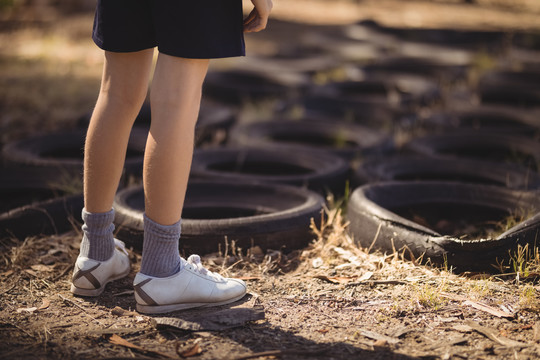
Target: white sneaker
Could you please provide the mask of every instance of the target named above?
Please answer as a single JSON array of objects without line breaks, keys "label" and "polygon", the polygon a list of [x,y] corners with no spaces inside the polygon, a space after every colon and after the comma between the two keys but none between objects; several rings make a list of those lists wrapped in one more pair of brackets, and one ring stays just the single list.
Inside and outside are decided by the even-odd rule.
[{"label": "white sneaker", "polygon": [[116,247],[111,258],[106,261],[97,261],[79,255],[76,261],[74,271],[72,278],[71,293],[82,296],[97,296],[101,294],[108,283],[114,280],[120,279],[128,275],[130,271],[130,266],[128,254],[125,248],[125,244],[121,240],[114,239]]},{"label": "white sneaker", "polygon": [[201,263],[199,255],[191,255],[184,263],[184,268],[178,273],[166,278],[158,278],[138,273],[134,280],[134,286],[137,309],[140,313],[154,314],[199,307],[205,307],[223,305],[239,300],[246,294],[246,285],[242,280],[225,278],[204,268]]}]

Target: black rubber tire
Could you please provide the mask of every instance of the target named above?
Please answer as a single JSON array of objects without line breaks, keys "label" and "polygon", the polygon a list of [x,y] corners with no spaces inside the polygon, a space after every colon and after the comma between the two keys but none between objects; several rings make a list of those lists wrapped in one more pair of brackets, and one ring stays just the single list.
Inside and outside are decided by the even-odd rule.
[{"label": "black rubber tire", "polygon": [[[352,194],[348,204],[347,217],[350,222],[349,231],[355,242],[366,248],[380,249],[385,252],[402,251],[417,258],[423,255],[424,263],[429,259],[433,264],[452,266],[457,272],[470,271],[495,271],[494,265],[499,261],[504,261],[509,265],[509,254],[517,249],[518,245],[535,246],[540,230],[540,198],[538,192],[510,190],[504,187],[446,182],[387,182],[359,187]],[[520,209],[530,210],[535,215],[513,227],[494,239],[479,238],[465,239],[452,235],[446,235],[411,219],[414,212],[421,212],[423,217],[431,222],[439,221],[439,226],[462,222],[468,225],[475,222],[498,221]]]},{"label": "black rubber tire", "polygon": [[[55,198],[61,196],[66,195],[66,191],[64,185],[68,185],[71,183],[63,183],[64,180],[69,181],[71,180],[70,174],[65,174],[66,178],[63,179],[64,174],[59,173],[58,169],[47,167],[11,166],[13,167],[0,167],[0,214],[13,209],[36,202]],[[80,190],[82,191],[82,185]]]},{"label": "black rubber tire", "polygon": [[515,107],[491,105],[481,105],[468,108],[462,108],[450,111],[445,111],[437,113],[423,120],[422,127],[430,130],[439,131],[437,130],[445,131],[449,129],[478,130],[493,132],[499,132],[507,134],[525,135],[530,136],[535,134],[540,135],[540,123],[537,118],[529,112],[517,109]]},{"label": "black rubber tire", "polygon": [[218,148],[199,149],[195,151],[192,163],[191,176],[195,178],[220,180],[238,182],[256,182],[286,184],[307,188],[325,195],[329,192],[336,194],[343,194],[349,174],[350,167],[348,163],[340,157],[329,154],[316,154],[304,151],[289,152],[282,150],[272,150],[257,148],[234,148],[220,147]]},{"label": "black rubber tire", "polygon": [[524,108],[536,108],[540,107],[540,72],[526,71],[494,71],[486,73],[479,79],[478,88],[477,90],[480,96],[481,102],[487,104],[502,104]]},{"label": "black rubber tire", "polygon": [[298,97],[305,89],[309,83],[309,79],[305,76],[300,74],[284,73],[275,73],[235,70],[219,71],[209,72],[206,77],[203,88],[203,97],[230,104],[237,105],[241,105],[247,102],[255,102],[267,99],[288,99]]},{"label": "black rubber tire", "polygon": [[529,190],[535,190],[540,189],[540,175],[522,166],[497,162],[463,158],[457,159],[452,157],[436,156],[432,157],[409,155],[394,155],[396,156],[377,157],[366,160],[355,169],[351,181],[351,186],[355,188],[362,185],[388,181],[452,181],[502,186],[514,189]]},{"label": "black rubber tire", "polygon": [[491,51],[502,50],[504,41],[507,36],[505,32],[499,31],[465,30],[442,28],[414,28],[385,26],[371,20],[361,21],[356,26],[362,26],[370,29],[375,32],[394,36],[397,40],[431,44],[442,45],[466,49]]},{"label": "black rubber tire", "polygon": [[341,98],[333,95],[313,94],[306,94],[300,98],[297,102],[291,102],[287,107],[292,108],[298,106],[303,108],[307,117],[319,117],[323,116],[334,120],[339,119],[369,127],[386,131],[391,130],[395,127],[399,119],[407,113],[406,110],[395,107],[389,105],[387,101],[372,99],[359,99],[353,100]]},{"label": "black rubber tire", "polygon": [[468,75],[468,66],[464,64],[460,65],[450,64],[435,58],[421,57],[396,56],[380,59],[370,64],[364,65],[360,68],[369,75],[375,75],[382,76],[390,74],[412,74],[432,78],[443,83],[449,84],[465,80]]},{"label": "black rubber tire", "polygon": [[[253,246],[260,246],[263,250],[278,249],[289,251],[302,248],[309,244],[314,238],[310,228],[311,218],[318,224],[324,204],[324,199],[314,192],[285,185],[215,182],[192,180],[188,185],[183,214],[180,248],[186,255],[194,253],[205,254],[225,249],[226,239],[245,250]],[[142,248],[144,198],[142,186],[122,190],[117,194],[115,202],[117,233],[118,238],[125,241],[127,245],[137,248]]]},{"label": "black rubber tire", "polygon": [[5,238],[16,238],[23,241],[26,237],[33,236],[50,235],[66,233],[75,229],[75,222],[81,223],[81,213],[84,203],[82,194],[68,195],[19,207],[4,213],[0,214],[0,239]]},{"label": "black rubber tire", "polygon": [[[44,135],[35,136],[9,143],[3,148],[3,156],[7,163],[55,168],[75,174],[81,174],[83,167],[83,152],[86,135],[86,129],[77,129],[71,131],[61,132]],[[147,129],[134,127],[130,137],[125,164],[126,173],[131,173],[140,174],[142,170],[143,157],[147,134]]]},{"label": "black rubber tire", "polygon": [[466,158],[470,158],[519,164],[535,171],[539,171],[540,157],[540,143],[528,136],[522,136],[502,133],[498,132],[458,130],[441,134],[435,134],[413,139],[407,143],[402,148],[403,151],[429,156],[444,155]]},{"label": "black rubber tire", "polygon": [[340,67],[341,65],[334,55],[325,52],[320,49],[304,47],[302,48],[286,49],[282,49],[277,53],[270,56],[252,56],[248,57],[239,64],[243,69],[258,72],[285,72],[302,73],[312,75],[318,72],[323,72]]},{"label": "black rubber tire", "polygon": [[230,144],[238,146],[263,147],[269,149],[288,149],[292,152],[296,149],[334,154],[349,160],[368,154],[376,154],[388,152],[393,149],[393,139],[386,133],[348,122],[341,121],[327,122],[327,121],[311,120],[285,121],[270,120],[262,122],[256,122],[238,125],[231,130]]},{"label": "black rubber tire", "polygon": [[311,89],[310,94],[317,96],[332,97],[352,103],[370,101],[370,102],[385,105],[391,108],[396,108],[413,109],[419,106],[425,106],[433,104],[441,100],[441,95],[440,90],[436,82],[425,77],[412,75],[391,73],[377,74],[368,74],[368,78],[361,81],[351,81],[333,82]]}]

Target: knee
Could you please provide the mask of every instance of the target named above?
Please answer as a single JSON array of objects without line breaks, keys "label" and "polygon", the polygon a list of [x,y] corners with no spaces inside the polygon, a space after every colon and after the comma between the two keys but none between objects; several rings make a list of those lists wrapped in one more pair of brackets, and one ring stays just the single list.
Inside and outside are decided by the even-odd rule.
[{"label": "knee", "polygon": [[142,106],[145,100],[146,96],[146,92],[138,91],[133,91],[133,89],[124,89],[106,88],[101,90],[100,96],[109,104],[115,108],[122,113],[137,114]]}]

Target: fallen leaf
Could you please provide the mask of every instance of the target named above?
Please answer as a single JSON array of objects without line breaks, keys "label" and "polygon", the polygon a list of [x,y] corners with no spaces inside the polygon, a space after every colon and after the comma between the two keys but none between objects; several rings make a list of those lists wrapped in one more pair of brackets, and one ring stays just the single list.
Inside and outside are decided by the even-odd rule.
[{"label": "fallen leaf", "polygon": [[50,301],[46,298],[45,297],[42,301],[42,303],[37,310],[42,310],[47,309],[50,305]]},{"label": "fallen leaf", "polygon": [[379,339],[378,341],[377,339],[373,345],[375,347],[387,347],[389,345],[387,340],[383,339]]},{"label": "fallen leaf", "polygon": [[452,327],[452,328],[457,331],[462,332],[468,333],[473,331],[473,328],[469,327],[471,326],[461,324],[457,324]]},{"label": "fallen leaf", "polygon": [[115,334],[114,334],[110,337],[109,342],[112,344],[118,345],[130,348],[144,351],[144,348],[141,347],[131,343],[130,342]]},{"label": "fallen leaf", "polygon": [[35,264],[37,265],[32,265],[31,268],[32,269],[36,271],[49,272],[54,271],[53,267],[41,264]]},{"label": "fallen leaf", "polygon": [[324,334],[328,333],[330,330],[328,329],[317,329],[319,330],[315,330],[318,332]]},{"label": "fallen leaf", "polygon": [[468,305],[479,310],[486,312],[498,317],[508,318],[512,318],[516,315],[514,314],[503,311],[497,309],[482,303],[470,300],[466,300],[463,304],[464,305]]},{"label": "fallen leaf", "polygon": [[369,271],[365,272],[358,280],[359,281],[365,281],[370,279],[374,274],[373,272]]},{"label": "fallen leaf", "polygon": [[28,308],[19,308],[16,310],[18,314],[19,313],[27,312],[29,313],[33,313],[39,308],[35,307],[32,307]]},{"label": "fallen leaf", "polygon": [[12,270],[8,270],[8,271],[1,273],[0,274],[1,277],[8,277],[15,272]]},{"label": "fallen leaf", "polygon": [[177,353],[180,357],[185,358],[192,357],[198,355],[202,353],[202,350],[198,343],[195,343],[195,344],[186,348],[182,350],[177,349]]},{"label": "fallen leaf", "polygon": [[25,269],[24,271],[29,274],[35,277],[39,277],[37,273],[34,271],[30,269]]},{"label": "fallen leaf", "polygon": [[453,300],[458,301],[462,301],[463,305],[470,306],[474,308],[491,314],[498,317],[509,318],[514,318],[516,314],[497,309],[483,303],[471,300],[465,297],[455,294],[447,293],[442,292],[440,296]]},{"label": "fallen leaf", "polygon": [[467,321],[467,325],[468,325],[474,330],[495,342],[499,344],[507,347],[522,348],[528,347],[529,345],[521,342],[508,339],[502,336],[497,336],[497,330],[484,327],[480,325],[473,321]]},{"label": "fallen leaf", "polygon": [[118,306],[117,306],[111,310],[111,314],[113,315],[120,316],[135,316],[139,315],[138,313],[131,311],[126,310]]}]

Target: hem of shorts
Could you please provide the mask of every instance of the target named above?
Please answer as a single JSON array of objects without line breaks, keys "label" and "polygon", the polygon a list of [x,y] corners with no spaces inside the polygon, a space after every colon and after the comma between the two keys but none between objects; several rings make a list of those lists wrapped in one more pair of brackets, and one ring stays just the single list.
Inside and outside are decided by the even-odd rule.
[{"label": "hem of shorts", "polygon": [[158,46],[158,51],[166,55],[182,58],[191,59],[217,59],[224,58],[241,57],[246,56],[245,50],[241,51],[225,53],[203,54],[202,55],[176,52],[161,49],[160,50]]},{"label": "hem of shorts", "polygon": [[[170,52],[165,50],[159,50],[159,52],[167,55],[181,58],[194,59],[218,59],[223,58],[242,57],[246,56],[246,52],[244,51],[232,53],[205,55],[182,54]],[[105,51],[116,53],[125,53],[136,52],[154,48],[157,46],[147,46],[138,48],[126,49],[112,49],[106,46],[101,43],[94,41],[97,46],[101,49]]]},{"label": "hem of shorts", "polygon": [[102,50],[110,52],[121,53],[125,53],[136,52],[154,48],[156,47],[155,45],[151,45],[143,46],[137,48],[123,49],[114,48],[114,49],[104,45],[103,42],[93,39],[94,43]]}]

